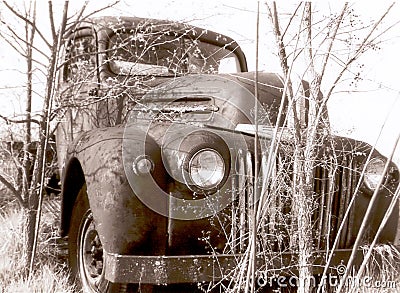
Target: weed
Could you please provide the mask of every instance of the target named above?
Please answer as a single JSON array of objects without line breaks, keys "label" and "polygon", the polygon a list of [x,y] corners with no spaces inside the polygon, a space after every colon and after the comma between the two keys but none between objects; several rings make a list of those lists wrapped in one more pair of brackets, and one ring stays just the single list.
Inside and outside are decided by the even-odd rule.
[{"label": "weed", "polygon": [[24,260],[26,253],[26,249],[24,246],[24,232],[25,218],[23,209],[14,207],[10,207],[0,213],[0,292],[4,293],[27,292],[51,292],[70,293],[75,292],[74,288],[69,284],[68,273],[65,265],[58,257],[57,243],[58,239],[57,234],[57,224],[58,220],[54,214],[48,213],[43,214],[39,238],[39,242],[36,260],[36,269],[29,280],[24,274],[27,265]]}]

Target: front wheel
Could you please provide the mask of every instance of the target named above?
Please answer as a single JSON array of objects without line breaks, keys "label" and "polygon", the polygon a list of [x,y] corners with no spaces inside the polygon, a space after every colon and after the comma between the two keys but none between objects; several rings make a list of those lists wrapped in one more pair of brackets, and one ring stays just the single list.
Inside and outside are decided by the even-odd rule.
[{"label": "front wheel", "polygon": [[126,286],[112,283],[105,279],[103,267],[103,249],[89,205],[85,188],[81,189],[73,208],[70,227],[68,237],[69,263],[71,272],[76,284],[86,293],[126,292]]},{"label": "front wheel", "polygon": [[145,293],[186,293],[201,292],[196,285],[182,285],[182,284],[166,286],[155,286],[148,284],[119,284],[113,283],[105,279],[105,275],[103,263],[103,248],[100,240],[89,204],[85,188],[82,188],[73,207],[68,238],[69,264],[70,270],[75,284],[85,293],[115,293],[119,292],[128,293],[126,292],[134,293],[138,292]]}]

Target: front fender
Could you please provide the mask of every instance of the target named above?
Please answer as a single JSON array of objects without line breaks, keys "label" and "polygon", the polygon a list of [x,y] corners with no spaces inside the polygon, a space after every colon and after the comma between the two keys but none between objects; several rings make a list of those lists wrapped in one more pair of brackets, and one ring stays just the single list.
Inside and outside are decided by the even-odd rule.
[{"label": "front fender", "polygon": [[[124,129],[119,127],[88,131],[81,135],[69,152],[70,157],[80,162],[86,185],[89,203],[103,247],[107,252],[123,254],[145,254],[163,253],[166,241],[161,241],[166,234],[166,219],[145,206],[136,196],[129,185],[124,169],[122,149],[123,133]],[[156,143],[148,138],[146,140],[148,154],[156,161],[158,160],[160,151]],[[130,155],[136,156],[135,150],[143,143],[146,136],[138,135],[134,139],[130,139],[131,150]],[[158,175],[158,184],[163,187],[163,176]],[[161,166],[158,161],[155,166]],[[154,242],[157,238],[159,245]],[[163,172],[157,169],[158,174]]]}]

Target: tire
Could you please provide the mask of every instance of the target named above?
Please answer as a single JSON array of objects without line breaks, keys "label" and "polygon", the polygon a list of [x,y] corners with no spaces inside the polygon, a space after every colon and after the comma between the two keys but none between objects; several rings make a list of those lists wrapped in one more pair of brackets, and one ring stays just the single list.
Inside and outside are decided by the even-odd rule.
[{"label": "tire", "polygon": [[105,293],[128,292],[133,293],[137,292],[146,293],[179,293],[183,292],[185,293],[202,292],[197,290],[197,285],[184,285],[156,286],[145,284],[119,284],[113,283],[105,279],[103,268],[103,250],[96,228],[92,213],[90,209],[85,186],[80,191],[73,207],[68,237],[68,252],[69,264],[72,280],[80,290],[85,293]]},{"label": "tire", "polygon": [[80,191],[72,211],[68,240],[69,266],[74,283],[85,293],[105,293],[126,292],[127,286],[125,285],[112,283],[105,279],[103,267],[103,249],[96,228],[92,213],[88,201],[85,186]]}]

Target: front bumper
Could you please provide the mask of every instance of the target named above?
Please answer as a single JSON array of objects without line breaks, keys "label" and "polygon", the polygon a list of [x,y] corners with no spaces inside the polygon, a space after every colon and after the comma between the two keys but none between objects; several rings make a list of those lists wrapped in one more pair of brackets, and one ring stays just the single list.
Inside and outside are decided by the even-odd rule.
[{"label": "front bumper", "polygon": [[[218,281],[224,278],[229,279],[236,267],[241,266],[240,261],[244,259],[243,255],[238,254],[208,255],[162,256],[143,256],[121,255],[104,252],[105,277],[110,281],[117,283],[136,283],[162,285],[162,284],[183,283],[214,282]],[[297,258],[297,254],[281,253],[276,253],[268,256],[264,255],[256,260],[257,269],[264,271],[270,271],[276,274],[297,274],[295,266]],[[338,274],[338,265],[346,265],[351,253],[351,249],[336,250],[330,263],[328,273],[333,273]],[[323,273],[326,256],[326,251],[314,251],[315,259],[313,267],[313,274],[317,275]],[[360,265],[363,259],[363,252],[360,248],[357,252],[356,260],[352,264],[356,266]]]}]

